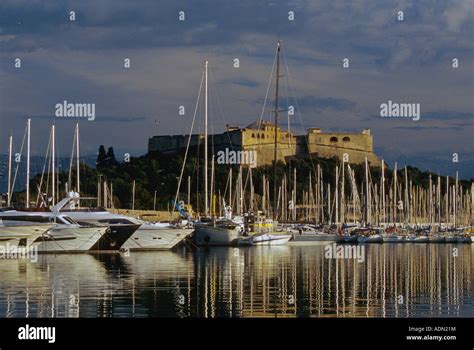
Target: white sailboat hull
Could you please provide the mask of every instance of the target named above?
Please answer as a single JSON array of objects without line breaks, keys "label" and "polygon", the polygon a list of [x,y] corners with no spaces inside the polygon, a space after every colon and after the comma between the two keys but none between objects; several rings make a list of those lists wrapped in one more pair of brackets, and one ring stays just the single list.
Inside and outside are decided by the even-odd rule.
[{"label": "white sailboat hull", "polygon": [[414,243],[427,243],[429,242],[429,238],[426,236],[417,236],[419,237],[415,237],[413,240]]},{"label": "white sailboat hull", "polygon": [[368,243],[383,243],[383,239],[381,235],[377,234],[373,234],[368,237]]},{"label": "white sailboat hull", "polygon": [[253,245],[282,245],[287,243],[292,237],[291,235],[281,234],[264,234],[260,235],[257,235],[251,236],[251,240]]},{"label": "white sailboat hull", "polygon": [[231,228],[216,227],[209,225],[196,225],[194,233],[194,238],[197,245],[204,246],[225,246],[236,245],[238,241],[242,236],[240,230]]},{"label": "white sailboat hull", "polygon": [[403,243],[405,242],[405,238],[403,236],[395,235],[384,235],[383,238],[383,242],[386,243]]},{"label": "white sailboat hull", "polygon": [[193,229],[165,228],[148,228],[142,229],[143,224],[125,243],[122,247],[122,249],[134,251],[139,250],[167,250],[171,249],[180,243],[192,233]]}]

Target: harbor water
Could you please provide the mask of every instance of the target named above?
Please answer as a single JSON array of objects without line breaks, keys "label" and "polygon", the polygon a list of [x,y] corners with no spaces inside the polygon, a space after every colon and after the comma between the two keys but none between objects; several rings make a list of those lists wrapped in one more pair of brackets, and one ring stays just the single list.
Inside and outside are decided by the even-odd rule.
[{"label": "harbor water", "polygon": [[469,244],[376,244],[364,246],[364,260],[328,258],[325,242],[308,245],[295,245],[233,248],[229,247],[216,247],[193,250],[184,247],[171,252],[137,252],[114,254],[77,254],[39,255],[37,261],[22,259],[0,260],[0,317],[268,317],[474,317],[473,278],[474,246]]}]

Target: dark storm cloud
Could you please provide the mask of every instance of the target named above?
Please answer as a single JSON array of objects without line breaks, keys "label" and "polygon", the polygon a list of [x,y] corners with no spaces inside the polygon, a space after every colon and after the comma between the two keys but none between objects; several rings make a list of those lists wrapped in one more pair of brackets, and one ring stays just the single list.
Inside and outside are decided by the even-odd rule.
[{"label": "dark storm cloud", "polygon": [[468,120],[474,121],[474,111],[472,112],[466,112],[446,111],[433,111],[435,112],[431,112],[423,113],[423,119],[432,120],[442,120],[446,121],[453,120],[461,120],[470,121]]},{"label": "dark storm cloud", "polygon": [[[112,48],[148,48],[166,46],[225,44],[237,40],[245,32],[275,33],[282,32],[287,34],[298,30],[298,26],[288,24],[286,7],[276,6],[270,1],[260,1],[218,2],[211,0],[202,0],[198,2],[187,1],[182,3],[147,0],[132,2],[128,0],[86,0],[78,2],[67,2],[59,0],[50,0],[46,6],[43,2],[12,1],[7,0],[0,5],[1,35],[15,35],[17,40],[10,40],[2,44],[7,49],[13,51],[28,51],[41,48],[66,47],[77,50],[92,50]],[[76,12],[76,18],[74,22],[69,21],[69,13],[72,9]],[[185,12],[185,21],[179,21],[178,17],[180,10]],[[293,10],[301,9],[301,5],[292,6]]]},{"label": "dark storm cloud", "polygon": [[[148,136],[158,133],[185,133],[188,129],[204,59],[210,59],[226,121],[215,121],[213,128],[222,128],[228,123],[249,124],[259,118],[275,51],[275,41],[280,37],[283,41],[282,70],[288,65],[294,90],[284,87],[290,77],[285,71],[281,91],[282,108],[291,104],[300,106],[304,125],[331,130],[360,130],[369,126],[374,134],[375,145],[385,152],[397,153],[397,147],[415,155],[435,146],[437,150],[459,147],[472,154],[474,73],[473,11],[472,1],[459,0],[441,1],[428,0],[393,2],[373,0],[341,0],[323,1],[297,0],[288,2],[244,0],[238,2],[207,0],[194,1],[116,0],[1,0],[0,8],[0,147],[4,147],[6,130],[18,128],[17,137],[24,131],[24,115],[44,116],[35,123],[35,128],[47,130],[56,103],[63,101],[97,103],[97,121],[108,121],[109,132],[103,133],[97,123],[86,123],[81,136],[92,150],[99,142],[112,143],[120,139],[120,147],[141,153],[145,151]],[[400,98],[423,102],[420,124],[401,125],[398,119],[383,119],[377,115],[379,103]],[[264,117],[270,117],[274,95],[272,84]],[[13,69],[14,57],[22,57],[22,70]],[[123,57],[131,57],[131,70],[123,70]],[[187,116],[177,116],[177,107],[186,105]],[[451,66],[452,57],[459,58],[460,66],[456,71]],[[398,23],[396,16],[398,10],[404,10],[405,20]],[[350,69],[342,69],[342,58],[350,58]],[[241,67],[232,69],[232,59],[240,57]],[[70,22],[68,18],[70,10],[76,11],[76,22]],[[186,21],[178,21],[179,10],[185,11]],[[288,21],[289,10],[295,11],[295,21]],[[409,129],[419,132],[416,139],[410,132],[395,132]],[[424,137],[423,147],[417,145],[419,137]]]},{"label": "dark storm cloud", "polygon": [[[284,102],[282,104],[286,106],[291,105],[296,105],[293,107],[297,108],[299,107],[302,112],[320,112],[324,110],[351,111],[355,108],[357,104],[353,101],[342,98],[327,97],[309,96],[295,97],[297,98],[290,97],[286,98],[286,96],[282,98]],[[263,105],[264,99],[260,98],[253,101],[255,105]],[[271,99],[266,103],[273,106],[274,100]]]},{"label": "dark storm cloud", "polygon": [[313,96],[305,96],[297,99],[298,105],[301,109],[308,109],[314,111],[319,111],[327,109],[332,109],[340,111],[347,111],[355,109],[356,104],[355,102],[343,98],[339,98],[327,97],[325,98]]},{"label": "dark storm cloud", "polygon": [[226,82],[221,82],[224,84],[229,82],[232,84],[238,85],[246,87],[253,88],[257,87],[260,85],[259,82],[248,79],[242,78],[237,78],[239,79],[230,80]]}]

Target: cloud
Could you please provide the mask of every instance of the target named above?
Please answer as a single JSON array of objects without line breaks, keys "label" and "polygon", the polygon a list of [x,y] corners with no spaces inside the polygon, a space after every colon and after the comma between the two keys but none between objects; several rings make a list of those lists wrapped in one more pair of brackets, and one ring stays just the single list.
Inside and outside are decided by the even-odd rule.
[{"label": "cloud", "polygon": [[467,0],[455,0],[451,6],[447,7],[443,14],[443,18],[449,30],[458,32],[462,27],[471,22],[472,27],[473,9],[474,7],[472,1]]},{"label": "cloud", "polygon": [[[294,116],[292,123],[334,130],[360,130],[368,126],[372,130],[376,147],[413,150],[412,154],[431,148],[436,152],[443,152],[450,147],[465,149],[472,154],[474,73],[474,52],[472,11],[470,1],[413,1],[391,2],[373,0],[293,1],[286,5],[273,1],[244,0],[237,2],[218,2],[211,0],[172,2],[112,0],[70,2],[61,0],[1,0],[0,8],[0,147],[10,129],[21,139],[25,115],[44,116],[34,125],[38,133],[53,121],[54,104],[62,100],[92,102],[97,104],[97,123],[86,123],[82,134],[84,145],[95,151],[98,138],[109,144],[120,141],[120,146],[138,153],[146,151],[147,138],[155,134],[180,134],[188,132],[202,72],[202,61],[210,59],[211,126],[217,133],[228,124],[249,124],[259,118],[275,53],[275,42],[279,36],[283,42],[281,106],[300,105],[302,117]],[[388,101],[421,102],[421,119],[419,123],[379,118],[379,104]],[[272,79],[264,119],[271,118],[274,80]],[[22,69],[14,69],[13,57],[22,57]],[[405,21],[397,22],[396,15],[399,8],[405,11]],[[77,12],[76,22],[70,22],[67,15],[72,8]],[[460,59],[460,67],[455,70],[450,66],[453,57]],[[350,58],[350,69],[342,69],[342,58]],[[131,58],[131,69],[123,69],[124,57]],[[100,133],[100,122],[107,122],[108,134]],[[186,11],[186,21],[178,21],[178,10]],[[186,106],[186,116],[179,116],[177,110],[180,105]],[[295,10],[295,21],[288,21],[288,10]],[[240,58],[240,69],[233,68],[233,58]],[[71,137],[64,137],[63,143],[69,142]],[[416,138],[408,129],[416,131]],[[58,144],[63,136],[58,134]]]},{"label": "cloud", "polygon": [[341,111],[347,111],[352,110],[356,107],[356,103],[347,99],[342,98],[328,97],[304,96],[300,98],[297,97],[298,105],[303,109],[311,109],[314,111],[319,111],[327,109],[331,109]]},{"label": "cloud", "polygon": [[441,120],[445,121],[454,120],[473,120],[474,122],[474,111],[470,112],[448,111],[433,111],[431,112],[427,112],[422,114],[423,119],[428,120]]},{"label": "cloud", "polygon": [[259,82],[253,80],[247,79],[242,77],[237,79],[221,82],[221,84],[224,84],[229,82],[232,84],[238,85],[251,88],[255,88],[259,86],[260,85]]}]

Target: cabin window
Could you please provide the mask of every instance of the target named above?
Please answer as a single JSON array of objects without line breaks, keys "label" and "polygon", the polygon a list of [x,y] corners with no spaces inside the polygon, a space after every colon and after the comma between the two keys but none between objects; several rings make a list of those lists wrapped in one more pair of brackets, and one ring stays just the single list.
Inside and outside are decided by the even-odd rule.
[{"label": "cabin window", "polygon": [[349,142],[350,140],[350,138],[346,136],[346,137],[343,138],[343,142]]},{"label": "cabin window", "polygon": [[330,142],[338,142],[338,138],[336,137],[331,137],[330,140]]}]

